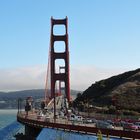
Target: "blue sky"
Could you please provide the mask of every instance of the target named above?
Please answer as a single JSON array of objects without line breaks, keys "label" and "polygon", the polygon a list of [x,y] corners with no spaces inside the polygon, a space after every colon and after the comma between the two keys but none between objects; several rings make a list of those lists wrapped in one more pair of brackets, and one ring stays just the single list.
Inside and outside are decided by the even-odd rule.
[{"label": "blue sky", "polygon": [[[71,75],[76,72],[80,68],[83,73],[85,68],[88,72],[88,68],[96,74],[96,69],[101,69],[102,73],[108,70],[108,74],[103,74],[110,76],[112,75],[109,73],[116,74],[122,71],[135,69],[139,67],[140,53],[140,10],[139,8],[140,4],[140,0],[87,0],[58,0],[60,1],[54,0],[0,0],[0,70],[6,74],[10,71],[19,72],[19,69],[26,70],[27,74],[32,67],[34,71],[41,69],[46,69],[47,65],[48,55],[48,50],[50,38],[50,19],[52,15],[55,18],[63,18],[68,17],[69,48],[70,52],[70,57],[71,71],[72,69]],[[97,75],[93,77],[96,80],[107,77],[108,76],[97,78],[99,76]],[[5,89],[0,83],[0,90],[4,90]],[[12,77],[7,77],[7,81],[5,79],[5,83],[11,78]],[[94,79],[88,79],[92,83]],[[89,83],[85,83],[86,87]],[[9,71],[6,73],[4,72]],[[87,76],[91,77],[90,75]]]}]

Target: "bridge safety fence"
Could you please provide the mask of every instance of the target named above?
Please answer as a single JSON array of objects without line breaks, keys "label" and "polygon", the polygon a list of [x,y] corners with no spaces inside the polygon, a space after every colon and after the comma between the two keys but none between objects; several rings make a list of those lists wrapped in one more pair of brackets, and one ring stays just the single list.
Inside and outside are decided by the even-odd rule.
[{"label": "bridge safety fence", "polygon": [[45,121],[41,119],[34,119],[32,116],[32,118],[29,116],[18,115],[17,118],[17,120],[23,124],[33,126],[31,127],[44,128],[52,128],[64,130],[68,131],[79,132],[77,133],[91,134],[95,135],[97,134],[99,130],[101,131],[103,135],[110,136],[112,136],[122,138],[126,137],[127,138],[132,138],[133,140],[136,139],[140,139],[140,132],[132,131],[117,130],[111,129],[95,128],[97,127],[86,126],[70,124],[68,123],[69,124],[63,123],[59,123],[52,120],[48,121]]}]

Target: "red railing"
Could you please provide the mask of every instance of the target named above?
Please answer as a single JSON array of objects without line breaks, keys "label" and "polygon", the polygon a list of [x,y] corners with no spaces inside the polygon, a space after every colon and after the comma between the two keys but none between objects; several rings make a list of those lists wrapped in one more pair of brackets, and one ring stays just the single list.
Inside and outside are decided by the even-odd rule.
[{"label": "red railing", "polygon": [[48,127],[59,129],[64,129],[64,130],[77,132],[91,134],[97,134],[99,130],[101,131],[103,135],[110,136],[112,136],[122,138],[132,138],[133,140],[138,139],[140,139],[140,132],[130,131],[117,130],[105,129],[101,129],[100,127],[100,129],[93,127],[83,126],[68,124],[56,123],[50,122],[46,122],[38,120],[34,120],[27,118],[23,118],[23,117],[19,115],[18,117],[17,115],[17,121],[25,125],[29,125],[33,127],[41,128]]}]

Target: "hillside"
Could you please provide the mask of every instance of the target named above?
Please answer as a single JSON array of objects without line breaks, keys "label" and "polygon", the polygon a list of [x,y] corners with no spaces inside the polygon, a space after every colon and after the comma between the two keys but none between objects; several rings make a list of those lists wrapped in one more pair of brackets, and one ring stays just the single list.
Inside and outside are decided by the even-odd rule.
[{"label": "hillside", "polygon": [[[44,98],[44,96],[45,90],[43,89],[33,89],[31,90],[24,90],[20,91],[6,92],[0,92],[0,109],[2,109],[13,108],[11,109],[17,108],[17,102],[19,98],[23,99],[24,101],[27,97],[32,96],[33,99],[35,100]],[[79,92],[75,90],[71,90],[71,95],[74,99],[75,98],[77,93]]]},{"label": "hillside", "polygon": [[114,110],[126,110],[123,112],[130,111],[134,111],[140,113],[140,69],[137,69],[137,70],[126,72],[122,74],[97,82],[96,83],[91,85],[88,89],[83,92],[83,94],[79,95],[74,102],[74,106],[80,108],[84,108],[87,103],[94,106],[99,107],[104,107],[108,108],[105,110],[109,110],[111,106]]}]

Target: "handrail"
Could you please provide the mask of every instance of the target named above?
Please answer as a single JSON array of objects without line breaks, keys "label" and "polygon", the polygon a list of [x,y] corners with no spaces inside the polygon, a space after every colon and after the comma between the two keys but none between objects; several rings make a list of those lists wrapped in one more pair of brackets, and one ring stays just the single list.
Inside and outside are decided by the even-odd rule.
[{"label": "handrail", "polygon": [[57,123],[51,122],[47,122],[39,120],[31,120],[33,119],[23,117],[19,115],[17,115],[17,121],[23,124],[28,125],[39,128],[49,127],[59,129],[63,129],[65,130],[77,132],[91,134],[97,134],[99,130],[101,131],[103,135],[109,136],[113,136],[122,138],[126,137],[124,138],[132,138],[133,140],[136,139],[140,139],[140,132],[132,131],[116,130],[99,128],[86,126],[77,125],[69,124]]}]

